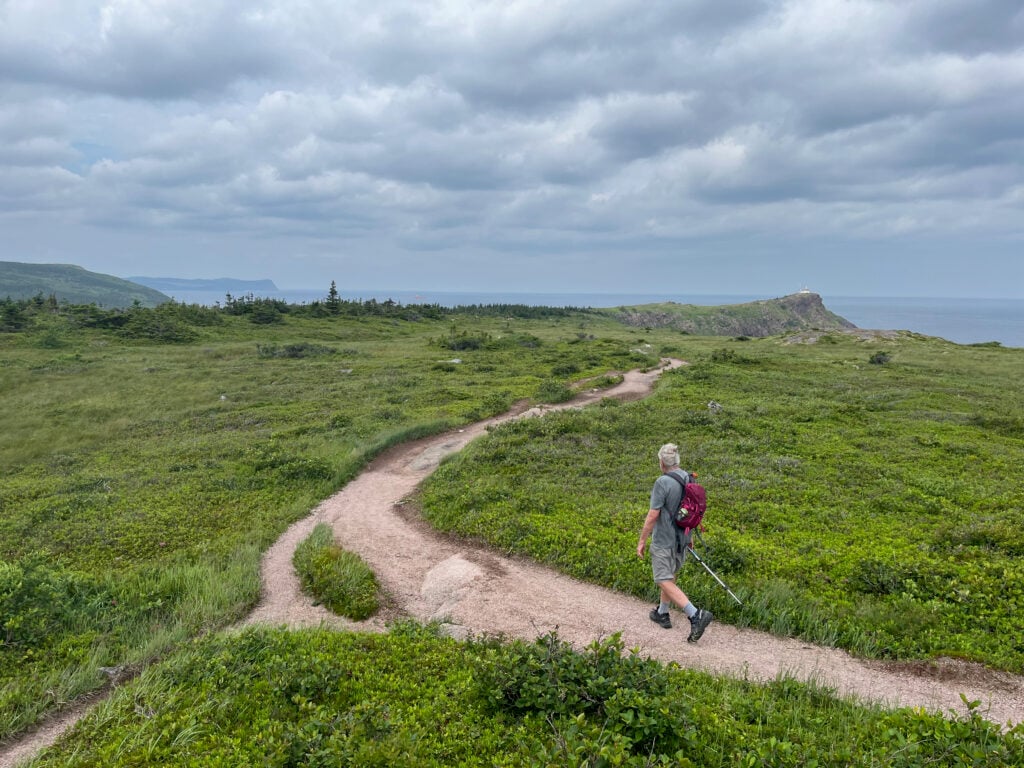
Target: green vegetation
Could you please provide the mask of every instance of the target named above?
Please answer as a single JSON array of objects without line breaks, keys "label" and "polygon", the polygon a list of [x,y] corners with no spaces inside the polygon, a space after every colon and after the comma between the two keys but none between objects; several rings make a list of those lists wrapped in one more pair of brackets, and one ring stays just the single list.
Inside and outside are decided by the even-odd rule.
[{"label": "green vegetation", "polygon": [[762,337],[790,331],[853,328],[853,324],[826,309],[818,295],[811,293],[798,293],[780,298],[720,306],[681,304],[670,302],[600,310],[604,313],[630,325],[647,329],[656,328],[671,328],[688,334],[711,336],[745,336]]},{"label": "green vegetation", "polygon": [[54,297],[56,301],[74,304],[95,304],[107,307],[129,307],[136,303],[143,306],[152,307],[169,300],[168,296],[156,290],[112,276],[88,271],[78,266],[62,264],[36,264],[0,261],[0,298],[19,299]]},{"label": "green vegetation", "polygon": [[359,556],[343,549],[334,542],[332,530],[326,523],[319,523],[305,540],[297,546],[293,558],[293,563],[299,576],[304,590],[336,614],[358,621],[366,620],[379,609],[378,585],[373,573]]},{"label": "green vegetation", "polygon": [[54,563],[52,555],[35,552],[10,562],[0,562],[0,734],[7,736],[25,729],[48,711],[106,683],[105,669],[135,670],[179,644],[233,618],[241,618],[259,597],[259,549],[241,544],[230,557],[202,556],[192,563],[180,556],[158,563],[140,563],[133,569],[70,569]]},{"label": "green vegetation", "polygon": [[[0,385],[6,412],[0,439],[0,740],[22,731],[45,713],[106,682],[105,667],[144,672],[91,714],[41,765],[687,764],[701,765],[1012,764],[1021,762],[1021,730],[1002,735],[974,712],[963,719],[862,707],[786,679],[764,686],[662,667],[622,653],[614,638],[577,655],[551,636],[532,643],[456,642],[407,625],[382,636],[260,630],[217,634],[256,604],[261,551],[388,446],[505,411],[518,401],[614,384],[621,372],[672,354],[692,363],[664,376],[653,398],[628,404],[606,399],[595,407],[502,426],[443,464],[422,491],[423,510],[436,524],[551,563],[577,576],[650,597],[649,569],[633,552],[661,442],[675,440],[710,492],[707,558],[746,602],[738,609],[708,577],[688,566],[686,588],[725,620],[836,644],[870,655],[912,659],[950,653],[1016,671],[1022,666],[1022,494],[1015,477],[1024,457],[1021,351],[989,346],[964,347],[911,335],[867,342],[836,332],[810,344],[694,337],[666,329],[639,332],[593,312],[505,306],[452,310],[336,300],[298,306],[243,296],[215,309],[175,304],[112,311],[40,299],[0,300]],[[329,541],[303,554],[331,552]]]},{"label": "green vegetation", "polygon": [[835,699],[829,691],[783,678],[766,686],[684,670],[627,654],[616,636],[576,653],[554,636],[507,644],[492,640],[461,643],[433,635],[428,628],[402,624],[385,635],[258,629],[210,637],[187,648],[119,690],[78,725],[65,744],[45,750],[33,766],[204,766],[540,766],[829,766],[1020,765],[1024,759],[1024,732],[1003,733],[974,711],[958,719],[908,709],[888,711]]},{"label": "green vegetation", "polygon": [[[574,366],[573,379],[601,376],[652,362],[631,350],[634,332],[582,314],[569,321],[531,307],[525,320],[503,313],[446,313],[443,319],[428,318],[438,308],[340,302],[337,316],[326,314],[321,304],[300,307],[244,298],[215,309],[169,303],[153,309],[108,310],[33,300],[1,301],[0,384],[5,410],[0,452],[0,739],[24,729],[44,713],[105,682],[99,667],[139,666],[163,655],[183,638],[229,624],[244,615],[257,600],[259,555],[293,522],[353,477],[372,458],[389,446],[507,410],[515,401],[530,398],[556,365]],[[440,341],[465,334],[487,339],[476,349],[459,352],[459,363]],[[261,305],[280,318],[273,323],[252,322],[254,308]]]},{"label": "green vegetation", "polygon": [[[1015,479],[1024,463],[1024,396],[1019,386],[1024,365],[1020,350],[969,347],[909,336],[888,342],[884,352],[842,333],[809,345],[789,345],[776,338],[738,343],[694,339],[676,351],[693,364],[664,375],[655,396],[639,403],[555,414],[502,426],[443,465],[423,486],[422,511],[435,526],[547,562],[577,577],[654,599],[648,565],[635,558],[635,544],[657,468],[655,450],[666,441],[679,443],[684,467],[698,472],[709,493],[706,558],[745,603],[741,609],[699,568],[689,566],[682,576],[686,591],[729,623],[754,626],[875,657],[896,658],[962,657],[1016,672],[1024,670],[1024,640],[1019,625],[1024,606],[1024,488]],[[869,364],[881,353],[886,364]]]}]

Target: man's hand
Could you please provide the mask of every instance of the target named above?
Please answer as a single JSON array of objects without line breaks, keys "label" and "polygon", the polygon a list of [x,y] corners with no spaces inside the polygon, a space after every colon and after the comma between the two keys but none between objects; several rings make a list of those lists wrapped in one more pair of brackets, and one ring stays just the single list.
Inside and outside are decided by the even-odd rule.
[{"label": "man's hand", "polygon": [[644,558],[646,548],[647,540],[643,539],[637,544],[637,555],[640,559]]}]

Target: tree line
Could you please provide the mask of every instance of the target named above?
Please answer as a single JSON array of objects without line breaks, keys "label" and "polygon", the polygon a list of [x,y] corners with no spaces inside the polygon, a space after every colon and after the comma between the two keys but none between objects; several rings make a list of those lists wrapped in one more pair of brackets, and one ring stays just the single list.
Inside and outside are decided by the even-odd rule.
[{"label": "tree line", "polygon": [[138,302],[127,308],[105,308],[95,304],[72,304],[41,293],[26,299],[0,298],[0,333],[19,333],[44,328],[53,329],[55,320],[62,320],[71,328],[93,328],[111,330],[130,338],[147,338],[155,341],[186,342],[197,338],[195,327],[218,325],[227,316],[242,316],[258,326],[285,322],[286,318],[343,318],[382,317],[405,321],[436,320],[455,315],[469,315],[531,319],[562,317],[594,311],[588,308],[531,306],[523,304],[477,304],[448,307],[436,303],[404,304],[390,300],[350,300],[341,298],[333,281],[325,298],[307,303],[290,303],[280,299],[256,296],[251,293],[240,296],[226,295],[224,301],[210,306],[169,301],[154,307],[144,307]]}]

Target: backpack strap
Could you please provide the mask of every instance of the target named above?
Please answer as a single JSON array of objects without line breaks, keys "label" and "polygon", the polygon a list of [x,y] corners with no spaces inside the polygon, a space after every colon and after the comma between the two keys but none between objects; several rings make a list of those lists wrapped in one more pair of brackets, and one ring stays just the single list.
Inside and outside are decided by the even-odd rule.
[{"label": "backpack strap", "polygon": [[685,487],[690,481],[690,476],[688,472],[684,472],[684,479],[674,472],[669,472],[663,473],[675,480],[679,483],[685,494]]},{"label": "backpack strap", "polygon": [[683,490],[687,489],[686,488],[686,484],[690,481],[690,472],[683,472],[683,476],[681,477],[674,472],[666,472],[666,474],[681,485],[683,486]]}]

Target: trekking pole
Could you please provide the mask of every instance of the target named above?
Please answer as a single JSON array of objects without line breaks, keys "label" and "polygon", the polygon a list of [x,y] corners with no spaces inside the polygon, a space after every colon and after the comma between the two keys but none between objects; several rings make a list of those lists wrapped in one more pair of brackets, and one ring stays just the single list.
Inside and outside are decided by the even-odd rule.
[{"label": "trekking pole", "polygon": [[740,605],[742,606],[742,602],[740,600],[718,576],[707,564],[692,547],[691,545],[689,550],[692,555],[717,582],[721,586],[725,589],[730,596]]}]

